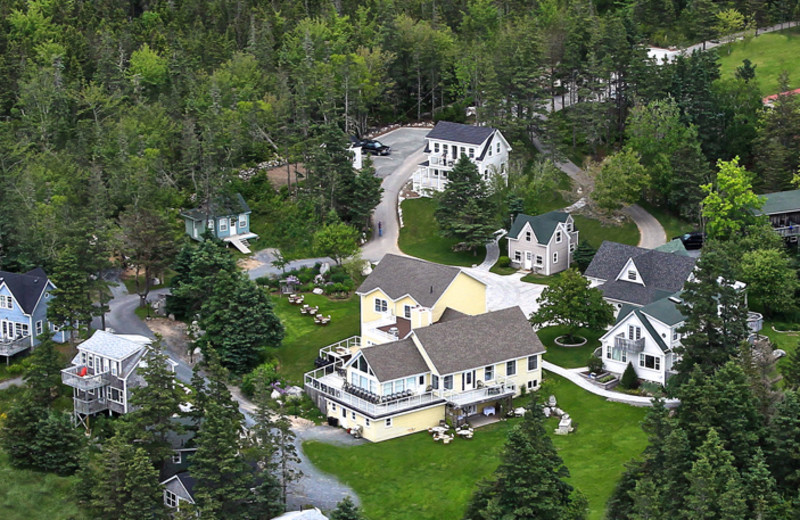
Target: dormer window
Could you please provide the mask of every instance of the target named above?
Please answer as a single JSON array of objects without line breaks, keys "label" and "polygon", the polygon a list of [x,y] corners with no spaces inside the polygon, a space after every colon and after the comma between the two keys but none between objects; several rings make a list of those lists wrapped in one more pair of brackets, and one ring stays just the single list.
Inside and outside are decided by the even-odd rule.
[{"label": "dormer window", "polygon": [[181,453],[179,452],[177,452],[172,454],[172,462],[175,464],[180,464],[181,462]]},{"label": "dormer window", "polygon": [[559,231],[557,231],[555,237],[555,241],[556,243],[560,243],[562,240],[562,233],[559,229]]},{"label": "dormer window", "polygon": [[629,270],[627,276],[628,280],[632,281],[636,281],[637,279],[637,272],[634,270]]}]

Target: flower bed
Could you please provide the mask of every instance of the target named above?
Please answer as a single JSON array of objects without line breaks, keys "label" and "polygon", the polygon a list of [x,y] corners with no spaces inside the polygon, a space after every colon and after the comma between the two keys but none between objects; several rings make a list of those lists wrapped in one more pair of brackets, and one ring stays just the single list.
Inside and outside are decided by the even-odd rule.
[{"label": "flower bed", "polygon": [[609,372],[604,372],[597,374],[586,371],[579,373],[586,379],[596,385],[604,389],[609,390],[615,387],[619,384],[619,378]]}]

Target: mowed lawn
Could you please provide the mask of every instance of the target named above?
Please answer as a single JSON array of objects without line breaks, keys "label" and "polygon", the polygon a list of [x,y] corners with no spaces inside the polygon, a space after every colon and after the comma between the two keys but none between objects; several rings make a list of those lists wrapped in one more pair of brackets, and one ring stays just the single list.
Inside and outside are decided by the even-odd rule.
[{"label": "mowed lawn", "polygon": [[461,252],[455,252],[451,249],[458,243],[458,239],[445,238],[440,235],[439,228],[434,215],[436,207],[436,202],[432,197],[404,200],[402,204],[404,227],[400,229],[398,244],[400,249],[406,254],[433,262],[444,264],[468,267],[482,262],[486,254],[484,247],[479,248],[476,255],[469,251]]},{"label": "mowed lawn", "polygon": [[635,246],[639,243],[640,235],[637,226],[630,220],[626,220],[620,225],[606,225],[599,221],[582,215],[573,215],[576,229],[579,231],[579,241],[584,241],[596,249],[606,240]]},{"label": "mowed lawn", "polygon": [[587,329],[579,329],[578,335],[587,339],[587,343],[580,347],[564,347],[556,345],[555,339],[567,332],[567,328],[563,326],[550,326],[538,330],[537,334],[547,350],[543,357],[545,360],[565,368],[574,368],[585,367],[589,358],[593,353],[596,348],[600,346],[599,338],[606,331],[594,331]]},{"label": "mowed lawn", "polygon": [[[313,463],[323,471],[333,474],[352,487],[361,499],[365,514],[371,520],[460,519],[478,481],[491,475],[499,461],[499,455],[509,428],[515,424],[515,419],[478,429],[473,440],[456,440],[448,446],[433,442],[429,435],[421,433],[380,443],[357,446],[338,446],[313,441],[304,443],[303,448]],[[580,489],[588,497],[591,510],[589,518],[595,520],[603,518],[605,504],[624,468],[624,463],[641,453],[646,444],[646,437],[639,426],[647,410],[605,400],[549,373],[542,392],[543,396],[555,394],[560,406],[572,416],[578,430],[569,436],[552,436],[555,445],[571,473],[570,483]],[[551,419],[547,424],[550,433],[557,425],[557,420]]]},{"label": "mowed lawn", "polygon": [[360,325],[360,299],[355,295],[346,300],[333,300],[323,295],[305,294],[305,303],[314,306],[319,306],[319,313],[331,316],[331,322],[326,326],[317,325],[312,317],[300,314],[300,306],[289,304],[286,297],[273,296],[273,304],[276,313],[285,327],[286,335],[280,348],[274,352],[280,363],[279,371],[282,377],[294,383],[302,385],[303,373],[314,369],[314,362],[320,348],[358,334]]},{"label": "mowed lawn", "polygon": [[721,74],[723,78],[733,77],[736,69],[746,57],[756,66],[756,80],[764,96],[781,92],[778,79],[782,71],[788,71],[789,77],[789,90],[800,87],[800,29],[794,28],[778,32],[762,34],[753,38],[736,42],[731,45],[729,55],[727,47],[721,47],[719,51],[721,67]]}]

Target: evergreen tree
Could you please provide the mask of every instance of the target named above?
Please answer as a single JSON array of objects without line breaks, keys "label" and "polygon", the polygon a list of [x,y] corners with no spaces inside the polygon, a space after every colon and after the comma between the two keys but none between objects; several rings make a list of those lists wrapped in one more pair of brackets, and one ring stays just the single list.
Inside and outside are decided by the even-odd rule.
[{"label": "evergreen tree", "polygon": [[201,308],[200,327],[206,332],[199,342],[205,353],[211,348],[218,353],[222,365],[236,373],[245,373],[257,364],[262,349],[279,346],[284,336],[284,329],[279,319],[274,313],[271,301],[268,294],[242,273],[221,271],[215,278],[214,283]]},{"label": "evergreen tree", "polygon": [[779,488],[787,500],[793,500],[795,494],[800,487],[800,396],[797,389],[793,389],[786,392],[782,401],[778,403],[775,413],[768,426],[767,456],[772,474],[776,480]]},{"label": "evergreen tree", "polygon": [[172,417],[180,412],[179,406],[183,399],[183,394],[175,384],[174,373],[169,369],[168,358],[163,352],[160,337],[148,349],[146,355],[146,364],[140,365],[139,373],[147,384],[133,388],[130,400],[132,411],[125,415],[121,428],[124,436],[142,446],[150,457],[153,464],[157,465],[172,453],[166,437],[176,427]]},{"label": "evergreen tree", "polygon": [[733,464],[733,457],[730,452],[724,449],[721,441],[715,430],[711,428],[708,432],[704,442],[697,452],[697,458],[688,474],[688,479],[690,483],[685,499],[684,514],[687,518],[700,519],[739,520],[746,517],[746,508],[741,479]]},{"label": "evergreen tree", "polygon": [[32,441],[37,435],[37,429],[41,420],[47,416],[47,409],[41,405],[37,405],[33,402],[28,402],[24,397],[15,401],[7,412],[0,431],[0,445],[8,456],[12,466],[19,468],[35,467],[37,454]]},{"label": "evergreen tree", "polygon": [[228,253],[223,243],[209,234],[205,234],[203,242],[197,245],[188,241],[179,253],[172,267],[176,274],[171,281],[172,288],[171,293],[167,300],[167,307],[168,311],[184,318],[190,318],[199,311],[203,303],[207,299],[209,288],[216,284],[215,277],[221,272],[233,273],[237,269],[234,257]]},{"label": "evergreen tree", "polygon": [[775,479],[770,472],[761,449],[757,448],[755,454],[742,475],[743,489],[750,513],[749,517],[760,520],[778,520],[786,517],[786,506],[778,492]]},{"label": "evergreen tree", "polygon": [[682,358],[675,365],[679,373],[670,379],[670,386],[675,389],[685,382],[695,365],[704,372],[710,374],[737,354],[749,335],[747,324],[747,309],[744,292],[735,287],[735,269],[729,257],[716,250],[714,245],[710,243],[697,263],[693,280],[686,283],[682,293],[683,303],[677,306],[686,318],[682,330],[681,348],[676,349]]},{"label": "evergreen tree", "polygon": [[800,350],[799,346],[790,352],[783,364],[779,366],[785,384],[788,388],[795,389],[800,388]]},{"label": "evergreen tree", "polygon": [[591,262],[597,251],[589,243],[585,241],[580,241],[573,255],[573,259],[579,271],[583,273]]},{"label": "evergreen tree", "polygon": [[375,207],[379,204],[384,190],[381,186],[382,179],[376,175],[371,157],[365,156],[361,169],[352,179],[351,185],[345,187],[346,192],[342,203],[344,212],[344,220],[357,229],[362,230],[369,227],[370,219]]},{"label": "evergreen tree", "polygon": [[539,520],[566,520],[572,518],[584,518],[586,511],[575,510],[574,504],[580,500],[574,496],[572,487],[562,479],[569,477],[569,472],[558,455],[544,427],[544,416],[534,394],[522,422],[511,429],[501,455],[501,461],[491,481],[480,486],[468,508],[467,519],[493,518],[535,518]]},{"label": "evergreen tree", "polygon": [[41,342],[33,351],[29,359],[29,363],[24,378],[27,385],[28,394],[33,402],[37,405],[48,407],[59,395],[62,387],[61,378],[61,370],[63,366],[59,353],[55,348],[55,344],[48,333],[45,337],[41,338]]},{"label": "evergreen tree", "polygon": [[460,242],[455,246],[476,251],[478,246],[483,245],[491,239],[493,228],[492,217],[493,213],[485,182],[480,176],[476,165],[470,161],[466,154],[461,156],[448,176],[448,182],[445,188],[438,196],[435,216],[443,236],[456,238]]},{"label": "evergreen tree", "polygon": [[620,380],[620,386],[627,389],[636,389],[639,385],[638,376],[631,362],[629,362]]},{"label": "evergreen tree", "polygon": [[32,462],[33,467],[46,472],[53,472],[60,475],[71,475],[79,468],[80,458],[84,451],[81,449],[84,442],[84,437],[81,431],[74,426],[68,414],[51,411],[37,423],[35,436],[25,440],[31,444]]},{"label": "evergreen tree", "polygon": [[346,496],[345,498],[338,502],[335,509],[330,514],[330,520],[363,520],[364,518],[359,509],[350,496]]},{"label": "evergreen tree", "polygon": [[91,321],[94,310],[91,295],[91,286],[85,272],[81,268],[76,254],[68,248],[59,254],[50,277],[57,288],[52,291],[52,299],[47,307],[48,320],[64,329],[69,331],[71,339],[74,343],[76,333],[88,326]]}]

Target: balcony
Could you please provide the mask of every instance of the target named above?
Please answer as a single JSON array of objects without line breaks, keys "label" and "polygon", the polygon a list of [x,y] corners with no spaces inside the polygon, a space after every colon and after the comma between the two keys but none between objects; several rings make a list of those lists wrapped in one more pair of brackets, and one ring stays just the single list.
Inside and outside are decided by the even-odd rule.
[{"label": "balcony", "polygon": [[794,237],[800,235],[800,225],[790,225],[788,226],[784,226],[774,227],[774,231],[778,233],[782,238]]},{"label": "balcony", "polygon": [[320,349],[319,356],[322,358],[339,360],[340,361],[353,355],[361,348],[361,336],[352,336],[348,338],[327,346]]},{"label": "balcony", "polygon": [[441,394],[450,402],[461,407],[473,404],[496,400],[506,397],[513,397],[516,392],[516,385],[513,383],[502,378],[497,378],[499,379],[484,387],[468,391],[445,394]]},{"label": "balcony", "polygon": [[444,403],[445,399],[436,392],[428,392],[402,397],[387,401],[374,402],[360,398],[344,390],[344,379],[337,371],[339,364],[327,366],[305,374],[304,383],[306,390],[320,393],[333,399],[340,404],[363,414],[376,418],[424,406]]},{"label": "balcony", "polygon": [[614,347],[623,349],[630,353],[639,353],[643,351],[644,347],[644,338],[634,339],[627,339],[622,336],[618,336],[614,338]]},{"label": "balcony", "polygon": [[749,329],[751,333],[758,333],[762,329],[763,325],[763,317],[760,313],[752,312],[748,312],[747,323]]},{"label": "balcony", "polygon": [[16,338],[0,338],[0,356],[10,357],[31,347],[31,339],[30,335]]},{"label": "balcony", "polygon": [[73,398],[74,408],[75,413],[79,413],[83,415],[89,415],[103,411],[108,410],[108,404],[106,400],[101,401],[97,399],[86,400],[77,398]]},{"label": "balcony", "polygon": [[71,387],[84,391],[91,390],[105,386],[109,384],[110,376],[108,372],[104,372],[99,374],[88,374],[84,376],[78,375],[78,370],[84,367],[79,366],[73,366],[62,370],[62,382]]}]

